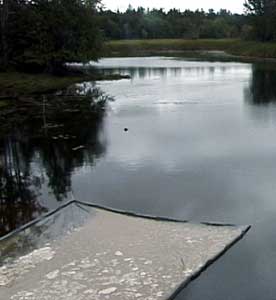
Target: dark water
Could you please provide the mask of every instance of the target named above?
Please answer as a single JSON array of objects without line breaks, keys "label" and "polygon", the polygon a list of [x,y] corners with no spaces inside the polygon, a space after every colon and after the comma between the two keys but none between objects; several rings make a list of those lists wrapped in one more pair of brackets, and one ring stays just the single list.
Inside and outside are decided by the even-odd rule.
[{"label": "dark water", "polygon": [[115,102],[107,102],[100,109],[58,113],[50,116],[50,127],[45,131],[43,113],[37,113],[36,122],[26,120],[23,126],[14,126],[5,133],[0,140],[0,231],[2,235],[73,197],[77,199],[141,213],[174,217],[196,221],[212,221],[241,224],[252,224],[253,228],[247,237],[182,293],[178,299],[242,299],[276,299],[276,287],[274,283],[274,276],[276,269],[276,237],[275,232],[276,206],[276,70],[271,66],[224,62],[205,62],[163,58],[104,59],[99,65],[105,72],[118,72],[131,75],[133,79],[92,84],[87,82],[83,90],[96,89],[114,98]]}]

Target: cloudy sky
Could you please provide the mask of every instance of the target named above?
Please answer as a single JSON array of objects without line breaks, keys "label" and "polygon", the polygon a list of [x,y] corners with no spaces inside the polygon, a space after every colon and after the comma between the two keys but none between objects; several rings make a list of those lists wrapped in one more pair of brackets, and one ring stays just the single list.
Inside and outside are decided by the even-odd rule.
[{"label": "cloudy sky", "polygon": [[147,7],[163,8],[166,9],[175,8],[183,10],[188,8],[194,10],[198,8],[202,8],[206,10],[209,8],[214,8],[212,9],[218,10],[221,8],[225,8],[233,12],[237,12],[239,13],[243,12],[243,6],[244,0],[103,0],[104,7],[114,10],[118,8],[121,10],[125,10],[130,3],[134,7],[140,6]]}]

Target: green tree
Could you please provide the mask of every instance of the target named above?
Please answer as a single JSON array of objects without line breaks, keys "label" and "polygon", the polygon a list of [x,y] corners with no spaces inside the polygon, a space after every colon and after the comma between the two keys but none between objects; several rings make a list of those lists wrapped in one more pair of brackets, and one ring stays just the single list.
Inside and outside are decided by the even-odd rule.
[{"label": "green tree", "polygon": [[8,26],[9,10],[10,6],[10,0],[3,0],[1,4],[0,19],[1,17],[1,32],[0,30],[1,38],[1,47],[0,45],[1,53],[1,58],[0,62],[3,68],[4,67],[5,68],[7,66],[8,62],[8,44],[7,40]]},{"label": "green tree", "polygon": [[247,13],[250,18],[250,20],[253,30],[255,38],[262,41],[270,41],[276,39],[276,0],[247,0],[244,5],[246,9]]},{"label": "green tree", "polygon": [[[1,50],[1,57],[6,60],[6,64],[30,70],[46,70],[50,72],[55,72],[60,69],[67,62],[84,62],[90,60],[98,60],[102,46],[102,40],[97,18],[97,7],[99,4],[99,0],[35,0],[31,1],[17,0],[9,0],[12,4],[9,9],[12,9],[12,13],[1,28],[2,45]],[[0,13],[4,14],[5,8],[4,3],[8,0],[3,0]],[[6,27],[9,29],[7,33]],[[6,41],[6,47],[4,47]]]}]

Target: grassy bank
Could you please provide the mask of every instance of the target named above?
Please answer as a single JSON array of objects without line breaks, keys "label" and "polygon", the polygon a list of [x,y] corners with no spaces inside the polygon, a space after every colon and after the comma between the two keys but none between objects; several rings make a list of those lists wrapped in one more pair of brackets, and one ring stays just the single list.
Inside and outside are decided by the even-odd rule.
[{"label": "grassy bank", "polygon": [[105,103],[109,101],[113,101],[113,98],[103,92],[94,85],[84,85],[83,88],[74,86],[75,83],[80,83],[86,81],[120,79],[124,77],[117,75],[112,75],[106,76],[101,74],[58,77],[45,74],[36,74],[36,75],[12,72],[0,73],[0,138],[9,133],[14,128],[18,128],[35,124],[37,131],[34,135],[39,136],[46,131],[51,130],[51,132],[60,131],[66,122],[75,122],[81,118],[86,119],[94,118],[95,114],[102,113],[105,107]]},{"label": "grassy bank", "polygon": [[15,97],[19,95],[27,95],[34,94],[45,93],[57,90],[62,89],[67,86],[77,82],[81,79],[77,77],[61,77],[51,76],[43,74],[34,74],[36,75],[22,73],[12,72],[6,72],[4,73],[0,73],[0,83],[1,97]]},{"label": "grassy bank", "polygon": [[224,51],[228,54],[236,56],[240,56],[246,58],[269,59],[276,59],[276,43],[265,43],[250,41],[244,41],[237,39],[204,39],[194,40],[172,39],[157,39],[155,40],[126,40],[110,41],[106,43],[107,55],[110,56],[127,56],[144,55],[175,52],[196,51]]},{"label": "grassy bank", "polygon": [[[87,75],[65,76],[64,77],[48,75],[49,74],[32,74],[12,72],[6,72],[4,73],[0,73],[0,100],[4,98],[10,98],[19,96],[40,94],[49,93],[64,89],[73,84],[85,81],[104,80],[115,80],[123,78],[122,76],[118,75],[107,75],[95,74]],[[1,108],[1,102],[0,105]]]},{"label": "grassy bank", "polygon": [[[56,91],[60,91],[65,90],[74,84],[86,81],[105,80],[117,80],[128,77],[115,74],[113,75],[94,74],[86,75],[64,76],[65,77],[54,76],[47,74],[31,74],[12,72],[6,72],[4,73],[0,73],[0,123],[2,123],[0,131],[0,135],[7,128],[12,124],[29,117],[36,108],[39,107],[42,99],[41,95],[53,95],[53,100]],[[57,99],[60,105],[66,103],[66,105],[71,104],[65,109],[69,110],[76,106],[78,101],[68,101],[68,103]],[[51,106],[53,106],[53,102],[51,102]],[[6,126],[2,126],[5,122]]]}]

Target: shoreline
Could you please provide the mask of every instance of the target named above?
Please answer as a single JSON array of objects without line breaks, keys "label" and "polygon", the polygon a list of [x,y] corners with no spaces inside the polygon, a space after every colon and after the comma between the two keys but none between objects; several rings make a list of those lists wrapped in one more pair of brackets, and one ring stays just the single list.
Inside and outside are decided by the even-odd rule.
[{"label": "shoreline", "polygon": [[[199,59],[214,61],[220,60],[223,61],[236,61],[248,63],[261,62],[265,62],[276,63],[276,43],[265,43],[248,41],[244,41],[236,39],[200,39],[196,40],[174,39],[150,39],[146,40],[114,40],[105,42],[105,50],[102,58],[118,57],[170,56]],[[87,74],[85,69],[83,73],[70,74],[63,76],[56,76],[44,73],[34,74],[13,71],[9,72],[0,72],[0,109],[5,106],[8,99],[16,99],[22,96],[41,95],[47,93],[52,93],[66,88],[74,84],[86,81],[113,80],[129,79],[129,76],[123,76],[119,74],[108,75],[93,73]]]},{"label": "shoreline", "polygon": [[88,81],[115,80],[128,79],[131,77],[118,74],[105,75],[103,74],[85,74],[62,76],[56,76],[48,74],[34,74],[15,72],[0,72],[0,117],[6,115],[6,111],[9,111],[10,108],[16,106],[20,107],[20,101],[24,106],[24,98],[36,98],[40,96],[54,94],[59,91],[65,90],[71,86],[80,83]]},{"label": "shoreline", "polygon": [[235,39],[221,39],[215,40],[207,39],[209,40],[201,39],[196,40],[174,39],[151,39],[147,40],[114,40],[106,42],[106,48],[107,48],[105,57],[123,57],[165,55],[179,55],[185,57],[212,59],[237,60],[247,62],[276,62],[276,43],[266,43],[250,41],[246,41]]},{"label": "shoreline", "polygon": [[63,90],[71,85],[87,81],[115,80],[126,79],[130,76],[125,76],[118,74],[107,75],[101,74],[81,74],[62,76],[57,76],[45,73],[41,73],[35,74],[19,72],[0,72],[0,99],[17,98],[23,96],[41,95],[48,93],[53,93],[59,90]]},{"label": "shoreline", "polygon": [[[106,42],[106,47],[103,58],[116,57],[129,57],[160,56],[180,57],[200,60],[217,61],[229,61],[249,63],[271,63],[271,68],[276,67],[276,43],[269,43],[251,42],[232,39],[212,40],[193,40],[171,39],[155,39],[153,40],[119,40]],[[75,84],[87,81],[114,80],[127,79],[131,77],[118,74],[107,75],[93,72],[93,70],[74,68],[78,73],[70,73],[64,76],[56,76],[44,73],[40,74],[32,74],[12,71],[10,72],[0,72],[0,113],[5,115],[5,111],[25,97],[34,97],[48,94],[52,94],[65,89]],[[258,50],[262,47],[262,51]],[[257,52],[258,56],[254,56]]]},{"label": "shoreline", "polygon": [[12,72],[0,73],[0,120],[3,125],[0,131],[0,137],[4,135],[14,126],[20,126],[32,118],[35,122],[43,116],[43,107],[47,107],[47,113],[44,115],[55,124],[57,115],[63,116],[64,118],[75,117],[76,113],[84,115],[89,114],[104,102],[108,100],[108,96],[100,93],[92,89],[88,89],[87,94],[78,94],[73,85],[84,82],[90,82],[102,80],[117,80],[129,78],[129,76],[122,76],[118,74],[111,75],[97,74],[87,74],[71,75],[60,77],[47,74],[32,74]]}]

